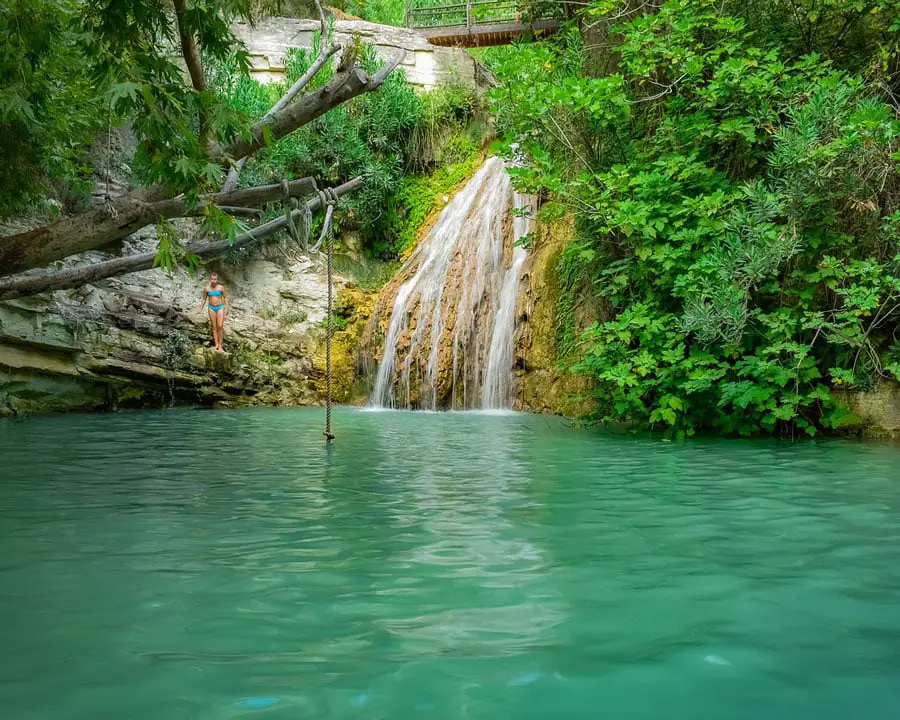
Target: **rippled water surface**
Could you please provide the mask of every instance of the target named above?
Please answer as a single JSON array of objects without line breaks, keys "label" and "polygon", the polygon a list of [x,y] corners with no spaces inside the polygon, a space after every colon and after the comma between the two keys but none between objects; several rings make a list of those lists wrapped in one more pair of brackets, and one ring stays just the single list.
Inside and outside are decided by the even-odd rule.
[{"label": "rippled water surface", "polygon": [[553,419],[516,415],[377,413],[345,410],[336,414],[337,442],[326,452],[321,440],[322,411],[259,410],[234,412],[177,412],[56,417],[0,425],[0,716],[12,720],[234,718],[474,718],[897,719],[900,713],[900,447],[881,444],[700,441],[682,445],[569,429]]}]

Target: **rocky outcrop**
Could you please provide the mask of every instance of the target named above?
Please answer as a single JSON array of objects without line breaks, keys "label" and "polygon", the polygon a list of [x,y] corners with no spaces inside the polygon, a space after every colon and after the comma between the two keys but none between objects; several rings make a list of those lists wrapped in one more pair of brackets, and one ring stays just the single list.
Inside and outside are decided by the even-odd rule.
[{"label": "rocky outcrop", "polygon": [[[226,322],[226,356],[210,351],[207,311],[199,309],[203,279],[178,269],[171,277],[159,270],[143,272],[70,291],[0,303],[0,405],[2,413],[184,404],[237,405],[258,403],[277,404],[310,404],[322,401],[320,377],[325,369],[315,361],[325,338],[326,288],[322,262],[272,248],[238,267],[223,263],[216,267],[228,288],[233,309]],[[135,244],[153,245],[152,238],[136,239]]]},{"label": "rocky outcrop", "polygon": [[[433,46],[414,30],[351,20],[335,20],[333,28],[334,40],[348,47],[354,37],[359,37],[361,42],[372,47],[379,59],[385,60],[394,57],[399,50],[406,50],[406,56],[401,66],[409,83],[422,90],[430,90],[441,84],[453,83],[484,89],[493,82],[486,70],[470,55],[462,49]],[[319,30],[319,21],[279,17],[269,17],[259,20],[254,26],[240,22],[233,27],[235,33],[246,45],[250,58],[252,76],[261,82],[280,82],[285,72],[285,60],[288,50],[295,48],[312,48],[314,36]]]},{"label": "rocky outcrop", "polygon": [[[324,256],[305,257],[296,245],[267,244],[250,255],[244,254],[206,266],[218,271],[230,294],[232,309],[226,321],[225,356],[211,351],[207,311],[199,308],[206,275],[194,276],[180,268],[170,276],[160,269],[140,272],[69,290],[0,303],[0,416],[20,413],[178,405],[317,404],[324,400],[324,348],[327,293]],[[99,140],[93,154],[95,206],[128,190],[131,173],[125,161],[134,153],[134,138],[127,127]],[[372,308],[348,278],[338,275],[336,286],[339,330],[335,336],[335,364],[343,364],[333,383],[334,397],[346,403],[357,399],[344,367],[356,358],[347,359],[348,338],[359,332],[360,316]],[[155,230],[149,226],[107,252],[88,252],[57,263],[59,267],[76,266],[157,249]],[[44,224],[47,216],[21,217],[0,227],[0,235]],[[194,220],[178,220],[173,223],[181,237],[192,237],[198,229]]]},{"label": "rocky outcrop", "polygon": [[[302,405],[320,403],[324,397],[326,288],[323,258],[301,256],[296,248],[269,244],[254,254],[207,266],[218,271],[232,296],[232,310],[226,322],[225,356],[209,350],[208,314],[200,309],[200,295],[204,280],[179,269],[170,276],[160,270],[144,271],[71,290],[0,303],[0,415],[33,412],[194,404],[225,406],[255,404]],[[408,51],[403,66],[408,81],[424,90],[449,81],[479,87],[485,81],[477,62],[462,50],[433,47],[413,31],[356,21],[337,20],[334,38],[348,46],[356,35],[382,58],[393,57],[399,48]],[[332,351],[333,397],[340,403],[361,401],[359,343],[374,305],[374,296],[355,287],[348,277],[337,279],[337,326]],[[281,80],[288,48],[311,47],[318,22],[268,17],[255,26],[237,26],[236,31],[249,47],[254,75],[263,80]],[[93,153],[94,206],[128,191],[131,181],[127,160],[134,154],[135,140],[127,127],[101,137]],[[92,263],[118,256],[156,250],[154,228],[147,228],[104,253],[91,252],[57,263],[61,267]],[[46,215],[5,223],[1,235],[45,224]],[[191,220],[174,223],[181,236],[190,237],[198,230]],[[360,249],[350,236],[345,243],[350,259],[359,260]],[[62,210],[62,204],[54,201],[48,212]]]},{"label": "rocky outcrop", "polygon": [[557,345],[557,332],[556,301],[559,295],[557,264],[561,253],[575,234],[572,217],[568,215],[552,223],[539,223],[535,232],[536,240],[529,254],[522,272],[517,309],[517,330],[515,352],[515,367],[517,394],[515,408],[524,411],[557,414],[573,417],[583,416],[590,411],[592,386],[588,378],[568,372],[559,356]]}]

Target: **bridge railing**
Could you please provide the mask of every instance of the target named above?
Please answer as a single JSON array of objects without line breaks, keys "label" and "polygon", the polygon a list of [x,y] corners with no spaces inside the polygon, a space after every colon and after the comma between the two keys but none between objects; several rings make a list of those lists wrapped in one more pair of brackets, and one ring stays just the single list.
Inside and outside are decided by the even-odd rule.
[{"label": "bridge railing", "polygon": [[482,25],[494,25],[521,22],[518,2],[511,0],[471,0],[464,3],[423,7],[406,7],[406,23],[408,27],[416,29],[444,28],[448,27],[472,28]]}]

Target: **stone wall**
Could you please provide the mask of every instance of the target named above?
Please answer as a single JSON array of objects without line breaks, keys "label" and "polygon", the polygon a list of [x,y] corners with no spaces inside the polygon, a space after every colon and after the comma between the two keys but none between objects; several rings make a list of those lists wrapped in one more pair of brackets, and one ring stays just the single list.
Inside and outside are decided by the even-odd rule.
[{"label": "stone wall", "polygon": [[[413,30],[358,21],[336,20],[334,24],[334,39],[346,46],[358,35],[362,42],[373,47],[378,57],[382,59],[393,57],[402,48],[407,54],[401,66],[409,83],[422,90],[429,90],[443,83],[459,83],[472,87],[483,88],[490,83],[487,73],[466,50],[434,46]],[[249,53],[253,76],[263,83],[280,81],[284,73],[287,50],[294,48],[311,48],[319,26],[318,21],[276,17],[261,19],[254,27],[244,23],[236,24],[233,28],[237,37],[244,41]]]},{"label": "stone wall", "polygon": [[870,391],[862,392],[839,390],[834,392],[837,399],[846,406],[855,415],[859,422],[855,425],[848,426],[848,430],[858,430],[863,437],[900,439],[900,383],[883,381]]}]

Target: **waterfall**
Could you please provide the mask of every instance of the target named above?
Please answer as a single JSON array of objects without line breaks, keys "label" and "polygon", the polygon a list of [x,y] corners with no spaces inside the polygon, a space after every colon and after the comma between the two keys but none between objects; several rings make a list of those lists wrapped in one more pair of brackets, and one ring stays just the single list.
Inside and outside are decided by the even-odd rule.
[{"label": "waterfall", "polygon": [[392,305],[371,402],[377,407],[460,408],[507,408],[513,400],[512,371],[516,297],[526,250],[513,244],[530,230],[530,220],[525,217],[511,217],[511,208],[523,208],[533,203],[532,197],[514,193],[502,159],[490,158],[450,201],[385,292]]},{"label": "waterfall", "polygon": [[[515,309],[521,272],[527,253],[523,246],[513,245],[512,263],[506,272],[501,290],[485,372],[482,401],[482,408],[507,408],[513,402],[511,376],[513,360],[515,321]],[[525,215],[513,215],[513,237],[515,243],[531,231],[533,212]],[[534,197],[514,192],[513,199],[513,207],[517,210],[526,210],[534,204]]]}]

